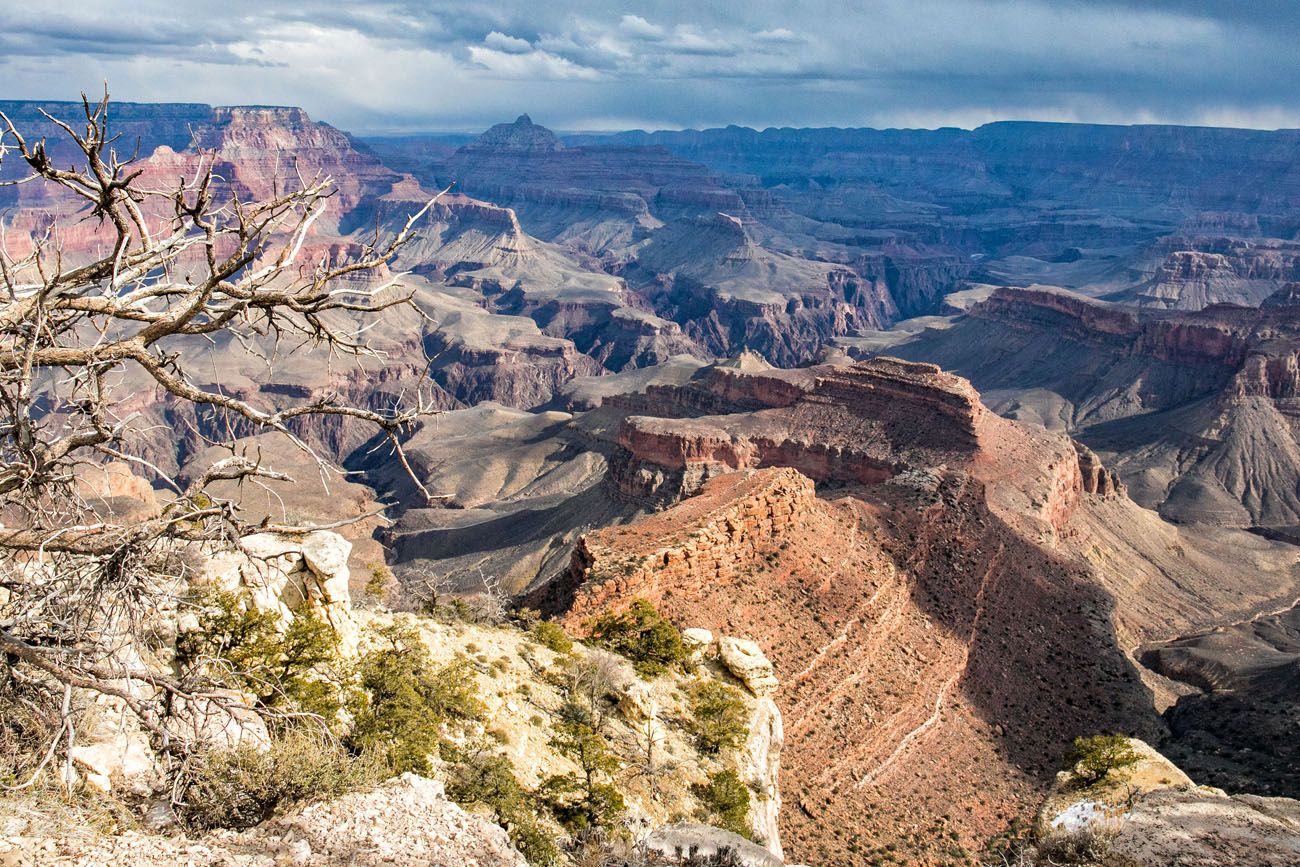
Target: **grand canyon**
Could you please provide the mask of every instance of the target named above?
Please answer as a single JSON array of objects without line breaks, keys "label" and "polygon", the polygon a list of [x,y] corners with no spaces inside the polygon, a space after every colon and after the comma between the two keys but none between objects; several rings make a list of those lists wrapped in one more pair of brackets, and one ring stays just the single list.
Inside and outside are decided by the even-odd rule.
[{"label": "grand canyon", "polygon": [[[378,286],[402,303],[292,308],[311,338],[282,342],[277,320],[241,312],[238,332],[194,327],[102,362],[96,382],[113,397],[110,441],[63,480],[86,507],[76,526],[27,543],[41,508],[20,505],[21,485],[0,485],[3,664],[1,746],[0,863],[275,864],[1300,864],[1300,614],[1300,131],[999,121],[968,129],[789,128],[557,133],[526,114],[476,133],[351,134],[293,107],[111,102],[105,114],[134,191],[210,175],[213,204],[261,202],[326,179],[331,191],[297,235],[275,235],[212,285],[225,288],[296,243],[296,269],[327,261],[352,292]],[[217,701],[140,672],[180,674],[198,634],[218,629],[191,587],[215,587],[246,633],[269,611],[280,641],[302,640],[292,624],[326,622],[365,691],[385,642],[415,644],[465,680],[476,711],[425,720],[433,755],[359,785],[279,797],[252,821],[209,821],[194,800],[217,797],[202,752],[280,756],[298,706],[226,677],[222,723],[197,722],[191,744],[163,718],[123,721],[164,692],[169,713]],[[112,183],[102,202],[58,181],[57,171],[85,169],[75,136],[91,103],[0,100],[8,130],[0,175],[6,372],[51,347],[21,327],[40,253],[57,250],[60,273],[111,261]],[[145,618],[131,645],[73,674],[40,655],[73,650],[23,619],[27,583],[63,586],[43,571],[44,546],[102,523],[169,527],[149,543],[184,565],[182,603],[112,588],[95,591]],[[5,453],[22,454],[20,414],[54,430],[87,413],[64,354],[5,394]],[[1090,790],[1067,754],[1077,738],[1128,737],[1131,766]],[[344,700],[322,723],[351,763],[374,752],[357,735],[380,707],[376,691]],[[43,772],[65,799],[92,798],[102,829],[61,827],[34,798]],[[702,689],[726,690],[739,734],[720,749],[694,718]],[[68,345],[112,345],[155,311],[145,305],[99,329],[88,300]],[[649,620],[682,655],[650,666],[617,635]],[[229,503],[232,521],[218,538],[177,517],[174,504]],[[148,227],[184,217],[187,200],[126,195]],[[739,816],[723,817],[720,779],[746,791]],[[567,800],[555,780],[585,776],[586,800]],[[421,411],[379,430],[372,423],[415,399]],[[229,473],[233,460],[264,462],[275,474]],[[364,335],[365,354],[337,353],[343,334]],[[304,683],[332,684],[319,657]],[[484,767],[509,779],[483,795]],[[596,818],[598,788],[619,805]],[[152,351],[163,372],[128,363]],[[295,415],[295,405],[357,410]],[[89,281],[115,287],[117,265]]]}]

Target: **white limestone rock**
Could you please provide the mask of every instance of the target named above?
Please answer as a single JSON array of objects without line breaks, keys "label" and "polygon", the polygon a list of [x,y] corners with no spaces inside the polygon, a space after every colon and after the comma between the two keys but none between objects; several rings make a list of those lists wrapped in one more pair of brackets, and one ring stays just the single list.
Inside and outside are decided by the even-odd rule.
[{"label": "white limestone rock", "polygon": [[341,652],[348,656],[356,654],[359,635],[351,610],[348,560],[352,544],[336,533],[327,530],[301,534],[257,533],[241,538],[239,549],[215,552],[205,565],[202,581],[223,591],[242,594],[257,610],[278,612],[283,628],[287,629],[296,611],[305,608],[331,625],[339,636]]},{"label": "white limestone rock", "polygon": [[757,697],[767,697],[774,694],[779,684],[774,672],[774,668],[757,643],[746,639],[725,636],[720,639],[719,648],[721,660],[728,670],[745,684],[746,688]]},{"label": "white limestone rock", "polygon": [[714,641],[714,636],[710,630],[702,628],[688,628],[681,631],[683,642],[691,655],[691,660],[698,663],[706,656]]}]

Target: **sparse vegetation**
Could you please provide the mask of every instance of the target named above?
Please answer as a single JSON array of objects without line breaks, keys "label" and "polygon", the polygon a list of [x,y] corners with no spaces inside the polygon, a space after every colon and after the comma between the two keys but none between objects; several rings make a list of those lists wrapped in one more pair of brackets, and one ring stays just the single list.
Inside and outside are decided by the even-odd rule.
[{"label": "sparse vegetation", "polygon": [[531,625],[530,633],[537,642],[557,653],[566,654],[573,650],[574,642],[559,625],[551,621],[538,620]]},{"label": "sparse vegetation", "polygon": [[692,684],[686,692],[691,715],[687,725],[694,735],[701,751],[707,754],[715,755],[741,747],[748,737],[748,714],[740,690],[713,679],[702,679]]},{"label": "sparse vegetation", "polygon": [[613,773],[619,769],[619,760],[612,752],[606,739],[578,704],[570,702],[566,705],[550,746],[579,765],[579,773],[551,776],[543,786],[542,791],[558,820],[571,831],[595,828],[609,829],[626,808],[623,798],[613,783]]},{"label": "sparse vegetation", "polygon": [[1111,773],[1129,768],[1140,760],[1140,756],[1133,748],[1128,738],[1118,734],[1076,738],[1067,759],[1068,765],[1085,785],[1095,785],[1108,777]]},{"label": "sparse vegetation", "polygon": [[704,810],[703,821],[745,837],[752,839],[753,835],[749,822],[749,814],[752,801],[750,791],[734,770],[726,770],[712,774],[707,785],[697,785],[692,788]]},{"label": "sparse vegetation", "polygon": [[479,750],[467,752],[450,768],[447,779],[447,793],[451,799],[467,807],[481,805],[490,810],[496,823],[507,829],[512,842],[534,867],[548,867],[562,863],[559,850],[551,836],[538,820],[538,813],[541,807],[536,797],[519,783],[514,774],[513,767],[506,757]]},{"label": "sparse vegetation", "polygon": [[677,628],[668,621],[646,600],[635,600],[626,612],[602,615],[589,622],[590,643],[623,655],[632,661],[638,674],[647,678],[655,677],[665,672],[669,667],[683,665],[689,658],[689,653]]},{"label": "sparse vegetation", "polygon": [[212,752],[194,757],[183,775],[183,799],[177,814],[188,828],[199,830],[220,827],[241,828],[250,827],[267,819],[280,809],[301,801],[325,799],[377,783],[387,775],[387,768],[374,752],[352,755],[335,740],[295,729],[274,740],[269,749],[264,751],[251,746]]},{"label": "sparse vegetation", "polygon": [[360,691],[354,698],[352,709],[355,722],[348,741],[354,748],[380,750],[394,774],[410,771],[427,775],[430,771],[430,757],[438,754],[441,740],[440,726],[452,722],[480,719],[484,710],[476,697],[475,680],[464,658],[439,666],[432,661],[417,632],[409,625],[395,624],[378,631],[383,644],[363,656],[357,666]]},{"label": "sparse vegetation", "polygon": [[1039,865],[1095,865],[1104,863],[1114,836],[1113,830],[1091,826],[1080,830],[1055,832],[1038,842],[1037,851]]},{"label": "sparse vegetation", "polygon": [[338,636],[331,626],[308,611],[298,611],[282,633],[280,614],[245,605],[236,594],[219,592],[200,595],[194,602],[199,611],[197,628],[180,633],[176,642],[176,664],[187,682],[202,677],[215,683],[256,696],[259,707],[317,715],[328,723],[333,722],[343,704],[343,692],[346,673],[338,651]]},{"label": "sparse vegetation", "polygon": [[370,573],[367,579],[364,589],[366,600],[372,604],[381,606],[386,605],[393,594],[393,589],[398,586],[392,571],[387,565],[381,562],[369,564]]}]

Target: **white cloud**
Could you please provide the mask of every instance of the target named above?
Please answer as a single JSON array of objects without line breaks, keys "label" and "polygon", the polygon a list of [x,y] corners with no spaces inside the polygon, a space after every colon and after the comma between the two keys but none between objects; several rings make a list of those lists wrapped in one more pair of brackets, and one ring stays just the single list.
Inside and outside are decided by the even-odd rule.
[{"label": "white cloud", "polygon": [[492,31],[484,38],[484,45],[491,49],[512,54],[528,53],[534,47],[527,40],[507,35],[498,31]]},{"label": "white cloud", "polygon": [[602,75],[598,70],[578,64],[566,58],[541,50],[532,50],[527,53],[509,53],[481,46],[470,46],[468,50],[471,61],[496,76],[504,78],[539,80],[597,80]]},{"label": "white cloud", "polygon": [[221,16],[211,17],[206,0],[62,0],[45,10],[0,0],[0,98],[67,98],[108,78],[116,97],[140,100],[293,103],[344,127],[474,128],[527,110],[561,128],[608,126],[616,120],[669,127],[737,122],[759,125],[938,125],[1010,117],[1121,121],[1138,120],[1298,126],[1300,110],[1284,98],[1300,88],[1300,66],[1279,61],[1293,56],[1300,4],[1271,0],[1272,17],[1259,21],[1219,0],[876,0],[867,5],[834,0],[747,0],[743,5],[656,0],[629,14],[604,0],[439,0],[435,4],[410,0],[223,0]]},{"label": "white cloud", "polygon": [[663,39],[667,31],[661,26],[653,24],[644,18],[636,15],[629,14],[623,16],[618,28],[628,35],[642,40],[655,41]]},{"label": "white cloud", "polygon": [[753,34],[753,38],[761,42],[790,45],[799,43],[804,41],[803,38],[790,29],[783,27],[772,29],[759,31]]}]

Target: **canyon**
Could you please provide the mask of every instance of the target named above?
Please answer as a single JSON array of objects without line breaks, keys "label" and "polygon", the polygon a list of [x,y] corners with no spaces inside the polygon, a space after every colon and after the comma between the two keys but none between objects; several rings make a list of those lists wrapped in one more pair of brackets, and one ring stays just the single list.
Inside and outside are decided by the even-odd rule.
[{"label": "canyon", "polygon": [[[79,482],[107,510],[145,509],[163,474],[186,484],[227,453],[214,445],[230,434],[237,453],[268,458],[290,478],[220,489],[255,520],[305,519],[346,536],[349,592],[359,599],[377,574],[465,599],[506,596],[584,638],[595,618],[648,601],[676,627],[725,637],[709,669],[746,687],[746,707],[785,735],[779,762],[762,775],[764,837],[792,864],[961,863],[1040,808],[1073,737],[1117,731],[1154,743],[1197,780],[1232,791],[1293,797],[1297,598],[1300,590],[1300,132],[996,122],[973,130],[739,129],[558,135],[525,115],[475,136],[354,137],[290,107],[120,104],[112,119],[150,184],[214,165],[222,198],[266,197],[285,183],[328,177],[338,190],[303,242],[310,257],[350,262],[401,233],[410,214],[429,209],[377,278],[411,299],[372,321],[335,310],[328,325],[364,334],[373,356],[331,359],[307,346],[276,355],[273,335],[168,340],[221,392],[271,410],[314,399],[383,410],[417,393],[434,414],[404,432],[405,463],[361,425],[339,418],[266,434],[170,397],[143,375],[114,382],[135,422],[124,457]],[[38,184],[0,187],[0,221],[16,249],[48,228],[71,263],[96,254],[95,224],[81,204]],[[67,113],[69,104],[0,101],[0,111],[49,141],[54,162],[73,159],[42,112]],[[769,660],[758,682],[723,663],[737,640]],[[457,630],[438,627],[438,652],[453,653]],[[528,720],[520,715],[512,743],[528,754]],[[474,633],[515,653],[522,639]],[[23,166],[7,157],[0,178],[16,179]],[[532,689],[553,688],[520,669]],[[645,806],[662,825],[671,811]]]}]

